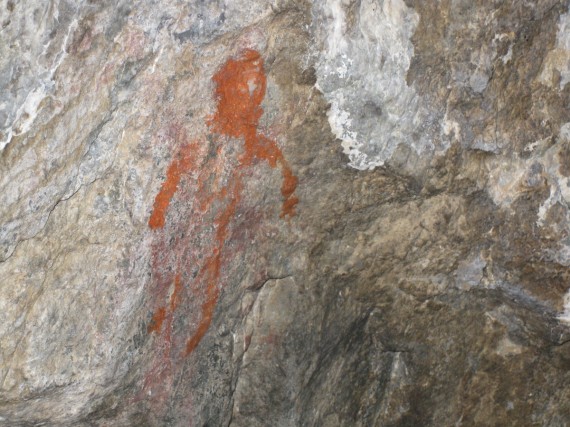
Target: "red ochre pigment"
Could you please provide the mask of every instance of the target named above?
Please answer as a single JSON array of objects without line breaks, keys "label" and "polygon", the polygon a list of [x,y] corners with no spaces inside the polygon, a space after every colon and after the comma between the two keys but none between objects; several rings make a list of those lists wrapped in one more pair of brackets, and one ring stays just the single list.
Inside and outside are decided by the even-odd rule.
[{"label": "red ochre pigment", "polygon": [[171,200],[177,190],[180,181],[181,175],[186,173],[191,170],[195,163],[193,154],[196,150],[196,144],[189,144],[182,147],[178,155],[168,167],[166,179],[162,185],[160,192],[156,196],[152,213],[149,220],[149,227],[152,229],[163,228],[165,224],[165,217]]},{"label": "red ochre pigment", "polygon": [[[181,179],[189,174],[196,189],[192,202],[194,211],[193,218],[175,219],[179,221],[192,221],[198,215],[202,217],[211,212],[215,204],[216,210],[213,221],[215,228],[212,245],[205,252],[207,256],[201,260],[194,256],[194,264],[190,266],[186,255],[181,257],[178,253],[186,254],[187,248],[172,248],[163,235],[161,242],[153,245],[153,280],[158,288],[156,297],[167,299],[166,292],[174,285],[168,304],[161,305],[155,311],[147,329],[148,333],[156,333],[163,338],[164,359],[171,359],[173,317],[182,297],[183,280],[192,281],[189,285],[196,297],[202,297],[197,326],[181,349],[182,355],[187,356],[197,347],[209,328],[220,293],[220,279],[223,262],[223,252],[230,226],[242,197],[243,185],[243,171],[260,161],[265,161],[273,168],[279,166],[283,177],[281,192],[283,199],[280,217],[293,217],[298,200],[294,195],[298,182],[276,142],[258,133],[259,120],[263,113],[261,106],[266,90],[266,78],[260,54],[253,50],[245,50],[237,59],[229,59],[213,77],[217,107],[215,114],[207,121],[215,140],[231,144],[230,138],[243,139],[243,149],[238,158],[238,165],[231,170],[226,185],[216,191],[221,182],[220,175],[214,172],[215,180],[211,182],[211,161],[198,159],[199,143],[186,143],[182,137],[182,147],[167,169],[166,177],[155,199],[153,210],[148,225],[153,230],[165,229],[168,211],[172,198],[180,191]],[[173,256],[165,254],[168,250],[178,251]],[[192,279],[190,273],[193,268],[198,270]]]}]

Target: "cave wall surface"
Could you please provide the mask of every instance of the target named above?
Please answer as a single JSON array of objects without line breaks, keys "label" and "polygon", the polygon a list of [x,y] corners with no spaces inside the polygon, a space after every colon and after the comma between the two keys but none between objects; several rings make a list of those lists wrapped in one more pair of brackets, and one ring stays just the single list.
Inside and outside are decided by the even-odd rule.
[{"label": "cave wall surface", "polygon": [[570,426],[570,13],[568,0],[139,0],[0,0],[0,426]]}]

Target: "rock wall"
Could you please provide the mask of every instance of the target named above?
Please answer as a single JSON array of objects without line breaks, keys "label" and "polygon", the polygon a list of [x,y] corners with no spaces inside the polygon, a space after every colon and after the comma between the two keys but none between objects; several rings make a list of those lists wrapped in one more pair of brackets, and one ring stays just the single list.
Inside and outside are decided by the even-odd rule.
[{"label": "rock wall", "polygon": [[512,425],[568,426],[570,418],[570,14],[567,0],[312,0],[206,0],[74,1],[0,0],[0,426],[431,426]]}]

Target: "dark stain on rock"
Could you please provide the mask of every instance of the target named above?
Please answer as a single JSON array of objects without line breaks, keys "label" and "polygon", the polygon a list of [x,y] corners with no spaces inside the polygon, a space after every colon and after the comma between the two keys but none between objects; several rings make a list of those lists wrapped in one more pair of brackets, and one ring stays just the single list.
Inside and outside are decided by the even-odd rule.
[{"label": "dark stain on rock", "polygon": [[570,177],[570,143],[565,142],[559,152],[558,155],[560,165],[559,168],[559,173],[566,177]]}]

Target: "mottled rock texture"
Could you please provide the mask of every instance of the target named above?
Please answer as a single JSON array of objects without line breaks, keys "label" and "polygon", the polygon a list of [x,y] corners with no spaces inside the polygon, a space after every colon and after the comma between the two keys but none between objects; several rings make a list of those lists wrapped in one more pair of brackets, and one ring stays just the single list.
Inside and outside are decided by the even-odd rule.
[{"label": "mottled rock texture", "polygon": [[568,0],[160,0],[122,1],[0,0],[0,426],[569,426],[570,420],[570,15]]}]

